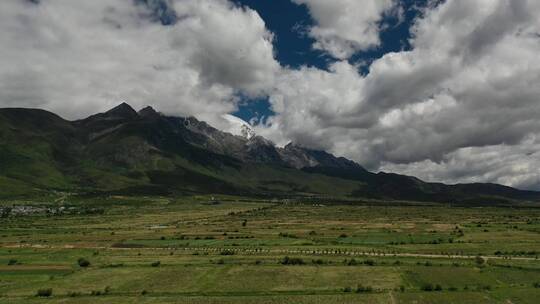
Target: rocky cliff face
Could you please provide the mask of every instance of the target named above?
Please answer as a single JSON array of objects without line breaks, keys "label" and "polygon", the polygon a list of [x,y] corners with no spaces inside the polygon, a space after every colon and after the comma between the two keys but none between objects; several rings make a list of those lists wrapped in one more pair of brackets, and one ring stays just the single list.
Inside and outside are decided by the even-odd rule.
[{"label": "rocky cliff face", "polygon": [[[244,128],[245,135],[236,135],[218,130],[205,122],[199,120],[194,117],[173,117],[161,116],[161,119],[169,121],[180,136],[188,143],[216,153],[233,157],[245,162],[254,162],[285,166],[293,168],[300,169],[320,166],[324,167],[357,169],[362,167],[352,161],[342,158],[338,158],[326,152],[308,149],[291,143],[283,148],[278,147],[272,142],[266,139],[261,136],[255,135],[252,129],[247,130]],[[157,112],[151,108],[147,107],[139,112],[139,117],[130,117],[133,119],[141,119],[156,118]],[[132,111],[125,110],[131,114]]]}]

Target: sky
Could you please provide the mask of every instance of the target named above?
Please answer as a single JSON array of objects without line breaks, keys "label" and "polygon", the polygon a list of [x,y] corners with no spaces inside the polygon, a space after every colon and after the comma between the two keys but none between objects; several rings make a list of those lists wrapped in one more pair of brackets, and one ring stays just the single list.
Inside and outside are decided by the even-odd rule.
[{"label": "sky", "polygon": [[166,114],[198,117],[223,130],[230,130],[228,115],[235,115],[252,124],[257,133],[282,146],[291,142],[310,148],[325,150],[354,160],[370,170],[413,175],[425,180],[450,183],[493,182],[525,189],[540,190],[540,64],[540,2],[536,0],[141,0],[1,0],[0,7],[0,107],[30,107],[50,110],[68,119],[79,119],[127,101],[136,109],[149,105]]}]

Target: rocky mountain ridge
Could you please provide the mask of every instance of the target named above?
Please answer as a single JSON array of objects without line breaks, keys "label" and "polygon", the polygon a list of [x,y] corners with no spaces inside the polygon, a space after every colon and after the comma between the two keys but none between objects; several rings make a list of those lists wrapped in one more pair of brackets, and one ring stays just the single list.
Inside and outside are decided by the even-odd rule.
[{"label": "rocky mountain ridge", "polygon": [[14,108],[0,109],[0,197],[22,196],[50,191],[66,191],[82,193],[125,193],[162,194],[221,193],[242,195],[350,197],[417,201],[483,203],[523,201],[540,201],[540,193],[491,184],[446,185],[439,183],[427,183],[416,178],[388,173],[371,173],[355,162],[326,152],[309,149],[291,143],[282,148],[258,135],[244,136],[223,132],[194,117],[177,117],[164,115],[150,107],[136,111],[127,104],[123,103],[111,110],[76,121],[67,121],[52,113],[43,110]]}]

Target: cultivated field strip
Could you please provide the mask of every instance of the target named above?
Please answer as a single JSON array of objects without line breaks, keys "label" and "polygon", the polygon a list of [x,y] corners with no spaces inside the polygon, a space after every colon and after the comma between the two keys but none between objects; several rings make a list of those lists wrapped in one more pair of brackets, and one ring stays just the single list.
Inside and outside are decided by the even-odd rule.
[{"label": "cultivated field strip", "polygon": [[[540,262],[537,257],[540,250],[540,208],[457,208],[441,206],[391,206],[304,204],[282,204],[242,201],[209,202],[205,197],[186,199],[121,197],[107,200],[82,201],[74,203],[71,214],[27,214],[0,219],[0,303],[145,303],[420,303],[533,303],[540,295]],[[52,295],[46,301],[35,294],[51,290]],[[57,207],[19,208],[26,212]],[[77,208],[86,208],[82,215]]]}]

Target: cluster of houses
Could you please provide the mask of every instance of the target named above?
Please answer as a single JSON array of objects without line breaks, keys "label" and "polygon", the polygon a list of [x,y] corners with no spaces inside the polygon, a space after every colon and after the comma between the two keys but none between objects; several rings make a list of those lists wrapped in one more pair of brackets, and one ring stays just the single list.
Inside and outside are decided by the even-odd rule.
[{"label": "cluster of houses", "polygon": [[72,206],[52,206],[30,205],[14,205],[12,206],[0,206],[0,218],[13,217],[19,216],[42,215],[52,215],[75,214],[103,214],[104,210],[100,208],[83,208]]},{"label": "cluster of houses", "polygon": [[75,212],[76,207],[67,207],[63,206],[57,207],[42,206],[32,205],[16,205],[12,206],[8,206],[0,207],[0,217],[17,216],[22,216],[35,215],[46,214],[55,215],[67,213],[71,213]]}]

